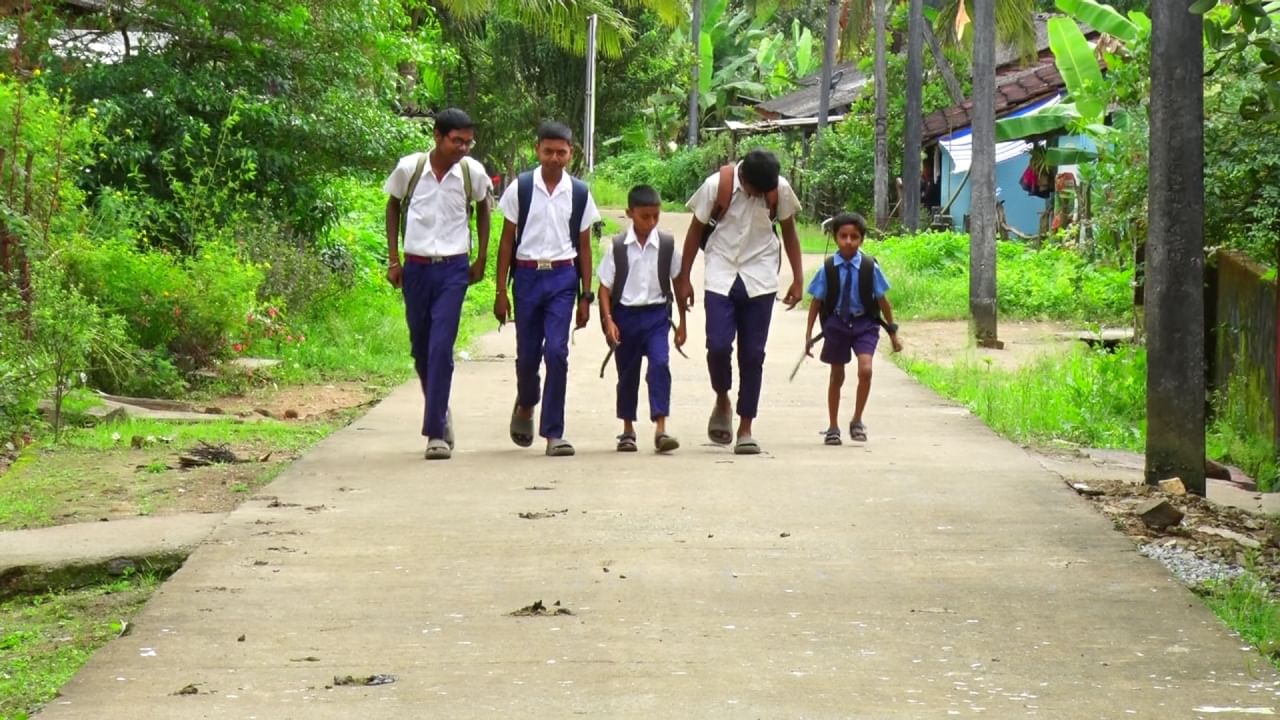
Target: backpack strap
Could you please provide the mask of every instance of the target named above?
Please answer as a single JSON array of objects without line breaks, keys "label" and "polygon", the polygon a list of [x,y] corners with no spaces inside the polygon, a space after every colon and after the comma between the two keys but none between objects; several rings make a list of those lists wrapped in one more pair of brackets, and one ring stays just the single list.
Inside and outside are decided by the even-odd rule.
[{"label": "backpack strap", "polygon": [[879,321],[880,317],[879,305],[874,296],[874,272],[877,260],[864,252],[859,270],[858,283],[859,298],[865,313],[873,319]]},{"label": "backpack strap", "polygon": [[534,187],[534,170],[530,170],[518,175],[517,180],[517,202],[518,206],[516,234],[513,249],[520,244],[528,218]]},{"label": "backpack strap", "polygon": [[615,275],[610,294],[610,310],[611,312],[621,303],[621,297],[627,281],[629,272],[629,260],[625,241],[627,236],[625,231],[615,236],[612,240],[612,253],[615,269]]},{"label": "backpack strap", "polygon": [[462,178],[464,186],[464,194],[467,214],[470,216],[473,209],[473,192],[471,179],[470,164],[467,157],[463,157],[460,161]]},{"label": "backpack strap", "polygon": [[671,272],[674,257],[675,239],[671,234],[659,231],[658,280],[661,293],[669,307],[673,300]]},{"label": "backpack strap", "polygon": [[[834,262],[834,256],[830,256],[823,262],[823,269],[826,291],[821,304],[819,312],[820,321],[824,327],[826,322],[835,312],[840,296],[840,282],[839,273]],[[831,301],[834,296],[835,302]]]},{"label": "backpack strap", "polygon": [[409,179],[404,195],[400,199],[399,233],[401,244],[405,239],[405,232],[407,228],[407,220],[410,201],[422,175],[428,158],[428,153],[418,153],[415,169]]},{"label": "backpack strap", "polygon": [[576,177],[568,176],[571,183],[572,195],[571,215],[569,221],[569,235],[572,246],[577,251],[582,221],[585,214],[586,205],[589,194],[589,189],[586,183]]},{"label": "backpack strap", "polygon": [[731,203],[732,199],[734,176],[736,165],[731,163],[720,167],[716,199],[707,222],[704,226],[701,242],[701,247],[705,248],[709,239]]}]

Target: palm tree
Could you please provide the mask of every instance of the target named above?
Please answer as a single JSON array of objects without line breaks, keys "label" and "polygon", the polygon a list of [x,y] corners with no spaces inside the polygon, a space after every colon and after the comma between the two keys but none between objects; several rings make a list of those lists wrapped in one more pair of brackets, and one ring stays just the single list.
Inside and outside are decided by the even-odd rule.
[{"label": "palm tree", "polygon": [[995,47],[996,41],[995,10],[993,0],[976,0],[972,26],[973,35],[972,87],[973,93],[972,128],[970,257],[970,308],[972,328],[980,347],[998,347],[996,293],[996,225],[997,221],[995,163]]},{"label": "palm tree", "polygon": [[874,0],[874,75],[875,107],[874,130],[874,213],[877,228],[884,228],[889,221],[888,185],[889,181],[887,86],[887,60],[886,56],[888,11],[889,0]]},{"label": "palm tree", "polygon": [[535,34],[546,36],[559,46],[576,54],[585,54],[587,19],[596,14],[599,20],[597,41],[602,57],[619,57],[622,47],[632,39],[632,25],[625,14],[626,10],[646,9],[654,12],[667,24],[673,26],[683,19],[686,4],[681,0],[624,0],[620,2],[605,0],[577,0],[571,3],[560,0],[430,0],[433,6],[462,27],[479,22],[490,16],[502,16],[517,21]]}]

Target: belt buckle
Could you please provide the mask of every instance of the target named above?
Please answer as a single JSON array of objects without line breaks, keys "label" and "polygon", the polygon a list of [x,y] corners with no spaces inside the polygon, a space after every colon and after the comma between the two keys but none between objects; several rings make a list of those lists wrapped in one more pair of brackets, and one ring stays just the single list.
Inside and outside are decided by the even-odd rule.
[{"label": "belt buckle", "polygon": [[437,264],[443,262],[444,258],[440,256],[428,256],[427,259],[428,264]]},{"label": "belt buckle", "polygon": [[552,260],[537,260],[536,269],[540,271],[548,270],[552,269]]}]

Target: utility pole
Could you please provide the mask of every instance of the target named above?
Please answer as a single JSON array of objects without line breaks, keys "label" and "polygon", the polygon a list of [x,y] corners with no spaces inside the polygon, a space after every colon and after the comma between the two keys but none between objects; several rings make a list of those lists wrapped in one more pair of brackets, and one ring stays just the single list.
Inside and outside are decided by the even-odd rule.
[{"label": "utility pole", "polygon": [[1150,485],[1171,477],[1180,477],[1190,493],[1205,496],[1205,379],[1203,76],[1202,16],[1190,11],[1192,0],[1162,0],[1151,4],[1152,26],[1149,156],[1148,224],[1144,302],[1147,338],[1147,429],[1145,478]]},{"label": "utility pole", "polygon": [[876,229],[884,230],[889,222],[889,201],[888,196],[889,174],[889,159],[887,117],[888,90],[887,85],[887,12],[888,0],[874,0],[873,11],[874,37],[874,87],[875,97],[874,134],[874,156],[873,195]]},{"label": "utility pole", "polygon": [[585,162],[588,174],[594,171],[595,110],[596,98],[596,75],[598,15],[592,14],[588,19],[587,48],[584,131],[583,138]]}]

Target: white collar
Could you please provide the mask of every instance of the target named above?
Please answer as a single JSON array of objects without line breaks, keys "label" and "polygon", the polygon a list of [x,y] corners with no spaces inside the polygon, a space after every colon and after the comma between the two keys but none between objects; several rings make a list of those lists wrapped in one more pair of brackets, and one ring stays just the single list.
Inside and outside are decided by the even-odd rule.
[{"label": "white collar", "polygon": [[544,193],[553,196],[568,191],[572,184],[572,180],[570,174],[566,171],[562,171],[562,175],[560,180],[556,185],[554,191],[548,192],[544,179],[541,166],[539,166],[533,170],[535,187],[542,189]]},{"label": "white collar", "polygon": [[[639,238],[635,232],[633,223],[628,228],[624,242],[627,245],[639,243]],[[652,243],[657,231],[656,226],[649,234],[643,247],[642,250]]]}]

